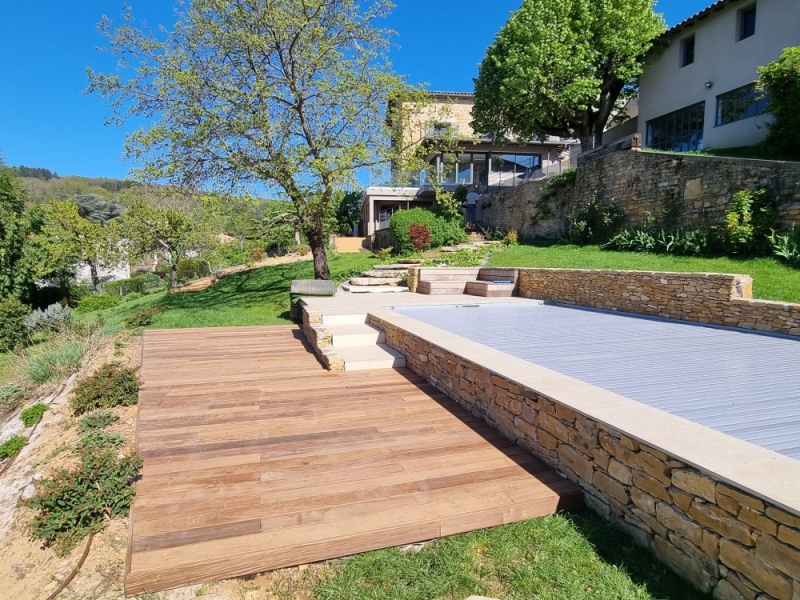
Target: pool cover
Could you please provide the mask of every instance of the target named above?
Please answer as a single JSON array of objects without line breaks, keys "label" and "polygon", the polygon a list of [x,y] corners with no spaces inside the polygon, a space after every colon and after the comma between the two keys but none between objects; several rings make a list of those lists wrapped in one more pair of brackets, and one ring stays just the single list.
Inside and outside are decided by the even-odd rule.
[{"label": "pool cover", "polygon": [[414,307],[395,307],[397,312],[503,352],[780,453],[800,460],[800,339],[711,326],[611,312],[532,302],[504,304]]}]

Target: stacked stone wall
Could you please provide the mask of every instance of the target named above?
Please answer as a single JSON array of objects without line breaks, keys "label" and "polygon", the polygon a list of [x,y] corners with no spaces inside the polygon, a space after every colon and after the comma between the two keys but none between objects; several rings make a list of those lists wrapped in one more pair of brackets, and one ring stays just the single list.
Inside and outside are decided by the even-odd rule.
[{"label": "stacked stone wall", "polygon": [[307,305],[301,300],[303,320],[302,327],[305,335],[323,365],[330,371],[342,371],[344,367],[344,363],[341,357],[334,349],[332,343],[332,334],[322,324],[322,312]]},{"label": "stacked stone wall", "polygon": [[588,506],[626,531],[641,545],[651,548],[662,561],[703,591],[711,592],[717,600],[798,600],[800,596],[800,511],[791,512],[723,480],[712,472],[695,468],[676,456],[670,456],[627,432],[617,431],[602,422],[474,362],[371,314],[370,322],[386,332],[388,344],[405,355],[409,367],[512,440],[536,455],[582,488]]},{"label": "stacked stone wall", "polygon": [[619,151],[579,165],[574,189],[561,191],[548,201],[543,203],[544,181],[536,181],[487,196],[483,202],[482,218],[484,224],[505,229],[517,229],[524,238],[542,237],[557,238],[565,234],[570,215],[586,204],[596,194],[605,199],[613,199],[625,213],[625,226],[639,226],[650,216],[664,226],[691,229],[725,223],[725,213],[734,195],[741,190],[768,189],[777,207],[776,229],[784,230],[800,223],[800,163],[630,151]]}]

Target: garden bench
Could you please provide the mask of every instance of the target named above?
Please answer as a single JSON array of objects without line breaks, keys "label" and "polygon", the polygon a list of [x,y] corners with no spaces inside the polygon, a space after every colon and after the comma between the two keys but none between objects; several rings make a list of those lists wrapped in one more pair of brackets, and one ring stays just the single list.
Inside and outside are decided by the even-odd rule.
[{"label": "garden bench", "polygon": [[298,301],[303,297],[331,297],[335,295],[336,288],[333,280],[292,280],[290,290],[290,318],[295,322],[299,322],[302,317],[302,313],[298,305]]},{"label": "garden bench", "polygon": [[463,294],[487,297],[512,297],[517,290],[517,284],[518,270],[512,269],[469,268],[462,269],[420,268],[418,293],[431,295],[448,294]]}]

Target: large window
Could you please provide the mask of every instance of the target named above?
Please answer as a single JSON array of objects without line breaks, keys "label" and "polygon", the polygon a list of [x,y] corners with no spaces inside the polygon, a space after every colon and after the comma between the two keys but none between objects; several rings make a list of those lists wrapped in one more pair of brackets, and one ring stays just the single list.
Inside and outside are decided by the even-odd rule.
[{"label": "large window", "polygon": [[756,7],[754,4],[753,6],[740,10],[738,14],[738,40],[740,41],[753,36],[755,34],[756,26]]},{"label": "large window", "polygon": [[522,183],[528,178],[532,176],[537,170],[541,169],[541,155],[523,154],[492,154],[489,175],[489,179],[487,185],[490,187],[513,187]]},{"label": "large window", "polygon": [[699,150],[703,148],[703,138],[705,101],[662,116],[647,122],[647,146],[654,149],[679,152]]},{"label": "large window", "polygon": [[718,96],[717,101],[716,126],[719,126],[748,118],[754,117],[764,112],[768,102],[767,97],[757,90],[755,84],[750,84]]},{"label": "large window", "polygon": [[445,184],[478,185],[484,187],[513,187],[523,182],[541,168],[541,154],[511,154],[477,153],[464,152],[466,153],[443,153],[437,156],[435,160],[440,183]]}]

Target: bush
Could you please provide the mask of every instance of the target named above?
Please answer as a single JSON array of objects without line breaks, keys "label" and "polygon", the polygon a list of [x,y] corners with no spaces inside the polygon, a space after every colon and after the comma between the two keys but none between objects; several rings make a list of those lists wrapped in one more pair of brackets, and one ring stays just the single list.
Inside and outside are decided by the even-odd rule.
[{"label": "bush", "polygon": [[420,252],[429,245],[432,237],[431,231],[428,226],[414,223],[409,227],[409,237],[414,248],[418,252]]},{"label": "bush", "polygon": [[23,436],[15,435],[10,438],[0,445],[0,461],[14,456],[28,443],[28,439]]},{"label": "bush", "polygon": [[606,201],[595,195],[586,206],[575,214],[571,220],[570,241],[578,245],[601,244],[608,242],[618,231],[624,219],[622,211],[611,201]]},{"label": "bush", "polygon": [[84,313],[111,308],[119,304],[120,300],[119,296],[115,296],[107,293],[101,293],[99,294],[94,294],[86,297],[81,300],[75,310],[78,313]]},{"label": "bush", "polygon": [[154,306],[139,310],[129,317],[125,322],[125,326],[128,328],[133,329],[145,327],[151,324],[153,319],[158,315],[166,311],[169,308],[165,306]]},{"label": "bush", "polygon": [[97,373],[82,379],[76,384],[70,404],[75,415],[80,415],[101,408],[110,408],[121,405],[128,406],[136,404],[138,399],[138,382],[135,368],[124,368],[112,363],[104,365]]},{"label": "bush", "polygon": [[0,299],[0,352],[6,352],[14,349],[25,337],[26,332],[25,321],[29,311],[28,307],[20,302],[17,298],[11,297]]},{"label": "bush", "polygon": [[122,298],[123,302],[127,302],[138,299],[139,299],[145,296],[140,292],[132,292],[128,294],[127,294]]},{"label": "bush", "polygon": [[81,361],[84,351],[84,346],[79,343],[71,343],[57,349],[42,354],[31,360],[28,366],[28,375],[35,384],[41,384],[62,379],[72,374],[80,369]]},{"label": "bush", "polygon": [[462,217],[450,220],[431,211],[423,208],[416,208],[412,209],[399,211],[392,216],[390,223],[391,230],[398,242],[398,253],[410,253],[415,251],[410,235],[410,227],[414,224],[427,226],[431,232],[430,247],[438,247],[468,242],[469,238],[463,228],[464,224]]},{"label": "bush", "polygon": [[78,424],[80,431],[85,433],[94,430],[101,429],[118,420],[119,417],[106,409],[98,409],[81,419]]},{"label": "bush", "polygon": [[26,428],[31,427],[37,424],[43,414],[48,408],[48,406],[42,403],[37,403],[22,411],[20,415],[20,418]]},{"label": "bush", "polygon": [[777,235],[774,230],[767,239],[771,246],[773,254],[793,267],[800,268],[800,229],[796,229],[794,225],[788,235],[784,236]]},{"label": "bush", "polygon": [[390,246],[379,250],[373,251],[373,257],[381,261],[385,261],[391,258],[394,248]]},{"label": "bush", "polygon": [[16,407],[19,403],[23,396],[22,389],[20,386],[14,383],[10,383],[0,387],[0,415]]},{"label": "bush", "polygon": [[133,293],[138,293],[144,295],[163,288],[164,284],[162,279],[156,273],[140,273],[130,278],[106,283],[102,285],[103,293],[121,297],[127,296]]},{"label": "bush", "polygon": [[65,306],[59,303],[56,303],[49,306],[44,310],[35,309],[26,318],[24,323],[27,330],[31,333],[41,330],[58,330],[65,326],[69,321],[71,314],[71,310],[69,306]]},{"label": "bush", "polygon": [[253,263],[257,263],[266,259],[267,255],[265,249],[262,247],[252,247],[250,251],[249,261]]},{"label": "bush", "polygon": [[121,434],[104,432],[99,430],[92,430],[82,435],[77,445],[77,450],[101,450],[124,443],[124,438]]},{"label": "bush", "polygon": [[41,482],[39,493],[23,504],[37,512],[30,525],[30,535],[53,548],[57,555],[62,556],[74,548],[87,533],[100,531],[106,518],[127,516],[135,493],[132,484],[141,467],[141,460],[135,455],[128,455],[118,459],[116,449],[104,443],[99,445],[86,444],[77,448],[82,463],[72,471],[61,470],[52,478]]},{"label": "bush", "polygon": [[734,197],[726,213],[726,222],[728,229],[728,254],[751,256],[765,253],[767,249],[767,232],[771,230],[775,217],[775,212],[766,189],[753,192],[747,191],[739,191]]},{"label": "bush", "polygon": [[205,260],[197,258],[180,260],[177,265],[177,274],[179,281],[187,281],[199,279],[208,276],[210,272],[209,264]]},{"label": "bush", "polygon": [[769,132],[764,144],[774,154],[800,157],[800,112],[798,108],[800,104],[800,47],[785,48],[779,59],[759,68],[760,84],[769,99],[767,111],[774,119],[767,125]]},{"label": "bush", "polygon": [[502,242],[507,246],[514,246],[518,245],[519,238],[517,230],[511,230],[503,237]]},{"label": "bush", "polygon": [[311,252],[311,250],[309,246],[305,244],[297,244],[290,249],[290,253],[297,253],[295,254],[305,255]]}]

